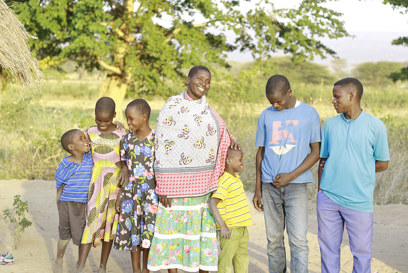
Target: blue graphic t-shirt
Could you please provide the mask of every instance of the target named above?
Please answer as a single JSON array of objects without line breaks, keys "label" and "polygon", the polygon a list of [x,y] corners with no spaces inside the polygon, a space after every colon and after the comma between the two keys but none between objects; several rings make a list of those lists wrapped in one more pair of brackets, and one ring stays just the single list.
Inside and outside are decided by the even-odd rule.
[{"label": "blue graphic t-shirt", "polygon": [[[310,144],[321,141],[320,119],[316,110],[311,106],[297,101],[294,108],[278,111],[272,106],[264,110],[260,116],[258,122],[255,146],[260,147],[265,147],[265,152],[262,164],[262,182],[267,183],[273,182],[273,178],[280,173],[289,173],[296,169],[304,160],[310,152]],[[313,181],[313,175],[309,169],[290,183],[305,183]]]}]

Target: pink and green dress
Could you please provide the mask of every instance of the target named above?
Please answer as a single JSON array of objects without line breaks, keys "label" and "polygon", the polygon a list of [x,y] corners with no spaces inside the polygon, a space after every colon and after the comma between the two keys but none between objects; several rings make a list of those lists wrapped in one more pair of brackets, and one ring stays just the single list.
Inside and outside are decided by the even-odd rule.
[{"label": "pink and green dress", "polygon": [[126,129],[118,127],[109,134],[103,134],[98,130],[97,125],[89,128],[86,132],[92,151],[92,156],[94,164],[88,195],[87,215],[86,224],[82,239],[82,244],[92,243],[94,247],[99,246],[103,241],[107,242],[114,239],[116,235],[116,231],[118,223],[118,216],[115,210],[115,205],[116,199],[119,189],[117,186],[117,175],[119,174],[121,165],[120,154],[120,140],[126,133]]}]

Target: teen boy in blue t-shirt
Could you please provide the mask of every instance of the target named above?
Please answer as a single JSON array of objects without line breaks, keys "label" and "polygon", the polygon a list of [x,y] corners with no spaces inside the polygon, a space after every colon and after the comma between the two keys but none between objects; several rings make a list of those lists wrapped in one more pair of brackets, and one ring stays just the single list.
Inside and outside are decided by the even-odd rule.
[{"label": "teen boy in blue t-shirt", "polygon": [[264,110],[259,118],[256,137],[256,144],[259,148],[256,157],[256,187],[253,202],[256,209],[264,212],[268,243],[267,250],[269,262],[269,272],[286,272],[286,264],[285,250],[283,238],[284,230],[286,226],[291,248],[291,272],[308,272],[308,251],[307,240],[308,212],[307,183],[312,182],[313,177],[309,169],[319,160],[319,151],[321,136],[319,115],[313,107],[300,102],[294,98],[289,82],[285,76],[275,75],[268,80],[266,87],[266,96],[272,106]]},{"label": "teen boy in blue t-shirt", "polygon": [[382,121],[372,115],[365,112],[361,109],[360,102],[363,92],[363,86],[359,80],[354,78],[345,78],[335,83],[333,90],[333,106],[340,115],[327,119],[323,127],[322,140],[319,168],[319,191],[317,197],[318,237],[321,253],[321,272],[340,272],[340,249],[345,223],[349,236],[350,248],[354,257],[353,272],[363,273],[371,271],[371,246],[373,230],[373,194],[375,183],[375,172],[380,172],[388,169],[389,153],[386,128]]}]

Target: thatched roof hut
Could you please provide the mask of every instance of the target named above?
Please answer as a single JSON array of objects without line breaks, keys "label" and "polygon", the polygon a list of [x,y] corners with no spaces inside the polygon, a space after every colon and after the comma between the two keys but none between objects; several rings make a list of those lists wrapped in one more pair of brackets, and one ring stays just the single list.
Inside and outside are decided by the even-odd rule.
[{"label": "thatched roof hut", "polygon": [[6,4],[3,0],[0,0],[0,92],[1,90],[1,84],[2,76],[7,75],[15,82],[24,86],[31,86],[40,82],[41,82],[42,74],[39,68],[37,60],[32,56],[28,45],[28,41],[31,37],[25,29],[21,22],[18,19],[16,15]]}]

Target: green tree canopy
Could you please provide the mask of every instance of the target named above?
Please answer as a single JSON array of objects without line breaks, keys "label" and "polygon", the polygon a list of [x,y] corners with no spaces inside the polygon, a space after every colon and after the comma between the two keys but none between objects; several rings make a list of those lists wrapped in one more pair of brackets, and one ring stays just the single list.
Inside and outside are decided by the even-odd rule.
[{"label": "green tree canopy", "polygon": [[[396,9],[400,9],[401,13],[407,14],[408,12],[408,0],[384,0],[383,3],[385,4],[389,4],[395,8]],[[394,72],[390,74],[389,75],[390,79],[395,82],[399,80],[406,81],[408,81],[408,66],[404,66],[399,72]],[[392,41],[392,45],[397,45],[408,46],[408,36],[402,36]]]},{"label": "green tree canopy", "polygon": [[[226,53],[236,50],[243,52],[249,52],[256,58],[266,59],[278,50],[292,55],[295,62],[316,57],[336,54],[319,40],[324,37],[337,38],[348,35],[340,18],[342,14],[324,7],[325,0],[303,0],[297,7],[290,9],[275,9],[272,1],[226,0],[168,0],[146,0],[136,1],[124,0],[120,1],[110,0],[6,0],[19,16],[31,35],[38,37],[31,45],[37,57],[42,59],[48,56],[59,59],[70,59],[86,69],[100,69],[108,72],[100,95],[108,95],[121,102],[129,85],[134,84],[138,90],[152,94],[159,94],[165,90],[165,79],[176,79],[183,75],[184,69],[199,64],[215,64],[227,66]],[[251,10],[243,12],[239,5],[243,2],[251,2]]]}]

